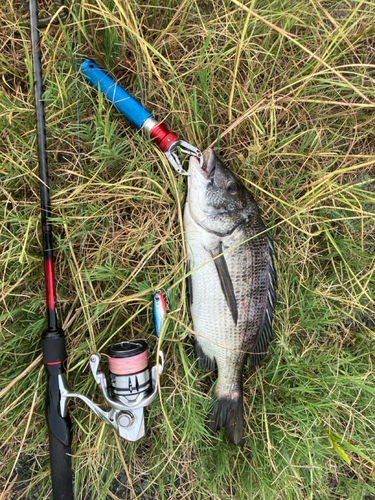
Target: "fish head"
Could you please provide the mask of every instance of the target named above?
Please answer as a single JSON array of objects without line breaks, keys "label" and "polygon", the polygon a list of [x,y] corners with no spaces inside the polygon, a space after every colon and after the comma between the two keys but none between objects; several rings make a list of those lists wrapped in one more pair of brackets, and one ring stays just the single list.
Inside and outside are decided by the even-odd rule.
[{"label": "fish head", "polygon": [[223,234],[227,234],[233,231],[239,224],[248,222],[252,215],[258,214],[258,208],[251,194],[243,184],[223,163],[216,155],[212,148],[205,150],[202,168],[196,157],[190,157],[189,166],[189,175],[188,202],[191,215],[198,224],[210,231]]}]

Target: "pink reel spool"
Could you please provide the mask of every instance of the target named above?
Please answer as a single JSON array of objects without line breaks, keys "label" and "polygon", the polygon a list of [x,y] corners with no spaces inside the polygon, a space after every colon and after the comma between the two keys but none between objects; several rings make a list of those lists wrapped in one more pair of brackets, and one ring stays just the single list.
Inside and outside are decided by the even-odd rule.
[{"label": "pink reel spool", "polygon": [[109,364],[111,387],[114,394],[126,397],[135,396],[141,393],[151,391],[151,383],[150,372],[148,367],[147,344],[144,340],[132,340],[130,341],[122,342],[111,345],[108,350],[109,358]]}]

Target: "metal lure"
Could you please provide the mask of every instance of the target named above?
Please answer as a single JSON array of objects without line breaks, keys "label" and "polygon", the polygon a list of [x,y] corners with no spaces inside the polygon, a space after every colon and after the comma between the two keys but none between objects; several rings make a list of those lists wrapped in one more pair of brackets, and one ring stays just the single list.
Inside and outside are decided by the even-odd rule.
[{"label": "metal lure", "polygon": [[167,300],[164,297],[163,293],[159,290],[154,294],[153,303],[153,318],[156,336],[159,338],[164,324],[166,319],[168,306]]}]

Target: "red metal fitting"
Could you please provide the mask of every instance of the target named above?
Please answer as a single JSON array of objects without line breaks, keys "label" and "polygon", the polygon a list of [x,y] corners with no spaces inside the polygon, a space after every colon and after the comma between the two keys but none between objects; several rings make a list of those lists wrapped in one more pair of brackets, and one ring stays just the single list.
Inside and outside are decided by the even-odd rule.
[{"label": "red metal fitting", "polygon": [[150,138],[157,144],[161,151],[165,153],[169,150],[173,143],[180,139],[178,136],[172,132],[170,132],[164,123],[158,122],[153,128],[150,132]]}]

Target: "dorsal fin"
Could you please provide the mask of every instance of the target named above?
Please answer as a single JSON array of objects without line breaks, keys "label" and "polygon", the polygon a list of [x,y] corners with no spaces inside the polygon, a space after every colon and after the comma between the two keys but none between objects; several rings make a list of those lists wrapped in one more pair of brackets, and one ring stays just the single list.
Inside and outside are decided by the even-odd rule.
[{"label": "dorsal fin", "polygon": [[235,324],[237,325],[238,317],[238,311],[237,304],[232,281],[229,272],[226,261],[224,255],[220,255],[223,251],[223,247],[221,241],[216,248],[209,251],[214,259],[215,266],[219,276],[221,288],[225,297],[228,306]]},{"label": "dorsal fin", "polygon": [[270,256],[269,279],[268,294],[268,298],[263,325],[260,329],[259,333],[251,350],[251,354],[248,355],[248,364],[250,367],[251,371],[255,371],[256,366],[259,364],[267,352],[269,344],[273,336],[272,325],[272,316],[276,302],[276,295],[275,290],[277,285],[277,281],[274,263],[274,256],[275,254],[272,242],[273,240],[271,236],[267,234],[269,246]]}]

